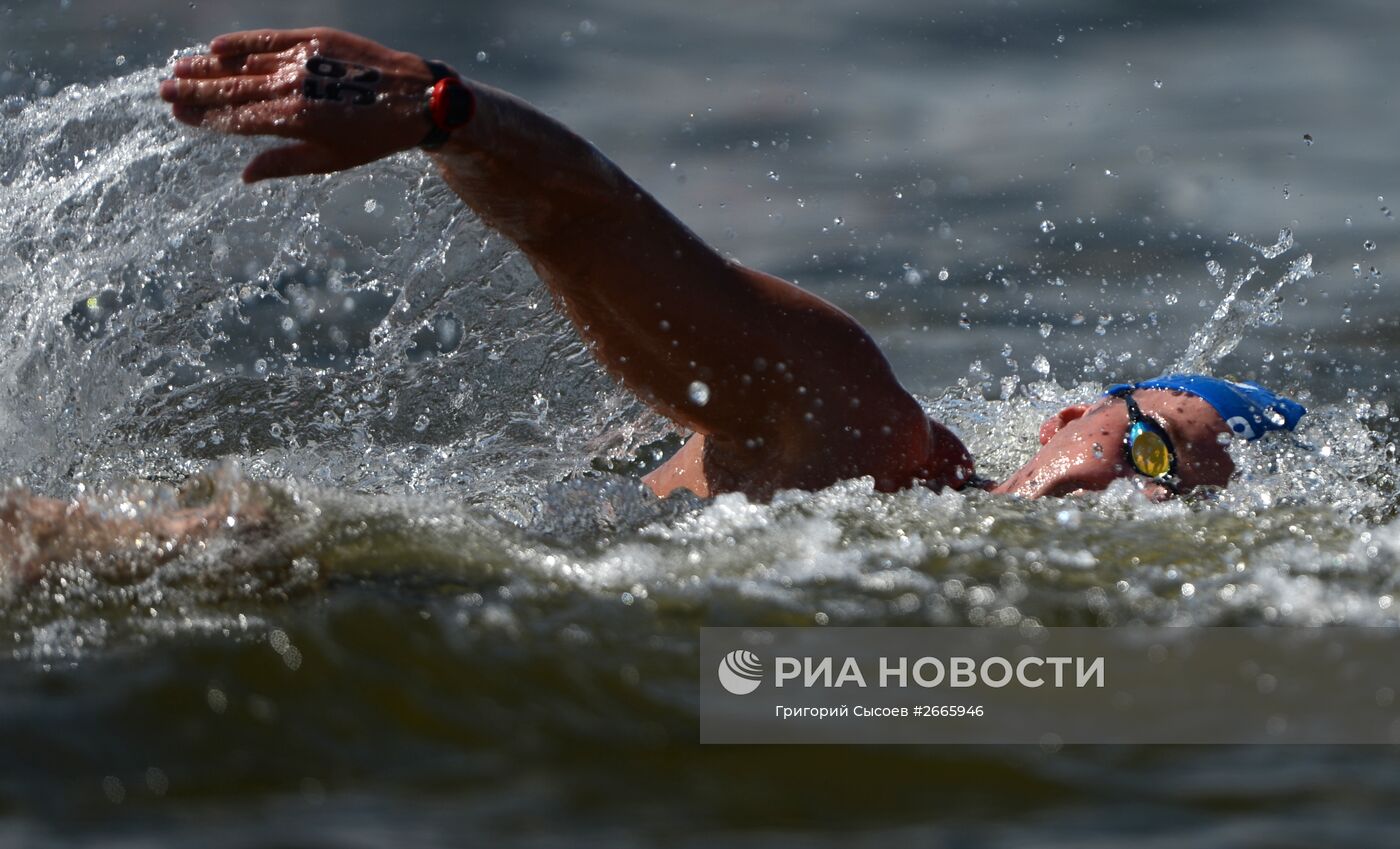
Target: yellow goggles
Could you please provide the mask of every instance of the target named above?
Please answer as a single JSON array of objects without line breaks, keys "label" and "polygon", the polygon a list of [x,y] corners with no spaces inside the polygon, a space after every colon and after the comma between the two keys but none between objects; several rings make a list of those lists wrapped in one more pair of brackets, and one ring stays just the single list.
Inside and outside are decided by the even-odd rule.
[{"label": "yellow goggles", "polygon": [[1164,485],[1172,492],[1176,492],[1176,456],[1166,431],[1158,422],[1145,416],[1131,395],[1132,389],[1125,387],[1111,395],[1125,401],[1129,417],[1129,427],[1125,435],[1124,446],[1128,461],[1135,471]]}]

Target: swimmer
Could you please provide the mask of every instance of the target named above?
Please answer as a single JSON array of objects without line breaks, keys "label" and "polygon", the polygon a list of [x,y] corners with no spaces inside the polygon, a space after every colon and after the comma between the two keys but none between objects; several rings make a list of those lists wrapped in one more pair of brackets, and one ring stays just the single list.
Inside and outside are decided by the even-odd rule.
[{"label": "swimmer", "polygon": [[[560,123],[506,92],[460,76],[448,67],[338,30],[318,29],[245,31],[216,37],[206,55],[179,58],[159,94],[185,124],[225,133],[277,136],[290,142],[258,154],[242,172],[246,182],[344,170],[413,148],[423,149],[464,204],[518,245],[606,368],[639,397],[693,435],[674,456],[644,479],[659,497],[684,488],[704,497],[735,490],[762,499],[784,488],[819,489],[845,478],[871,476],[881,492],[917,485],[960,488],[979,482],[968,449],[901,386],[869,334],[841,309],[787,282],[727,260],[700,239],[594,147]],[[1225,484],[1234,468],[1219,436],[1233,432],[1225,420],[1245,416],[1252,437],[1282,421],[1292,428],[1302,409],[1263,390],[1201,378],[1180,377],[1116,390],[1095,404],[1066,408],[1042,426],[1040,453],[994,491],[1033,497],[1101,489],[1117,477],[1145,477],[1154,496]]]},{"label": "swimmer", "polygon": [[[848,313],[791,283],[723,258],[587,141],[522,100],[425,59],[334,29],[240,31],[216,37],[207,54],[180,58],[158,91],[179,121],[205,130],[285,140],[251,159],[242,173],[246,183],[351,169],[402,152],[421,149],[464,203],[486,223],[517,244],[602,364],[638,397],[693,435],[643,482],[660,497],[685,488],[702,498],[733,491],[764,500],[780,489],[819,489],[848,478],[869,476],[878,491],[977,487],[1025,497],[1056,496],[1102,489],[1118,478],[1137,478],[1150,498],[1226,485],[1234,469],[1225,443],[1295,426],[1303,407],[1253,384],[1238,384],[1197,375],[1176,375],[1114,388],[1096,402],[1062,409],[1041,427],[1039,453],[1000,485],[978,478],[971,454],[951,430],[930,418],[898,381],[870,335]],[[187,545],[205,525],[175,528],[166,535]],[[56,515],[60,507],[35,501],[28,512]],[[0,512],[0,532],[15,520]]]}]

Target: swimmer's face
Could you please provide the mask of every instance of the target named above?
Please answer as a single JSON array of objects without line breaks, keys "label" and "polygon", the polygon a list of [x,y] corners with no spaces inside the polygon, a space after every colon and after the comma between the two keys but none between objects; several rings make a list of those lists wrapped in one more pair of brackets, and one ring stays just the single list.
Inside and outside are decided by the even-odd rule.
[{"label": "swimmer's face", "polygon": [[[1139,474],[1125,455],[1124,440],[1130,425],[1127,406],[1122,399],[1105,397],[1091,404],[1068,407],[1046,421],[1040,431],[1041,450],[1025,465],[993,491],[1030,497],[1057,496],[1104,489],[1116,478],[1135,478],[1144,482],[1146,495],[1157,500],[1170,494],[1166,487]],[[1180,492],[1202,485],[1224,486],[1235,468],[1220,434],[1230,434],[1226,424],[1209,404],[1192,394],[1162,389],[1135,390],[1133,397],[1145,416],[1164,426],[1176,453]]]}]

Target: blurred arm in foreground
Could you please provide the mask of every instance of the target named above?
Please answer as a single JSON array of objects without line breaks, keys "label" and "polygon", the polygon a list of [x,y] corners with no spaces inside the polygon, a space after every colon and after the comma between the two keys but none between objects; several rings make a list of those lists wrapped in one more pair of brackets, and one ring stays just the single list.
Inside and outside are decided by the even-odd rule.
[{"label": "blurred arm in foreground", "polygon": [[157,566],[193,552],[216,535],[268,529],[272,521],[268,500],[257,488],[219,468],[186,480],[177,490],[160,499],[148,493],[109,503],[86,499],[63,501],[20,491],[0,493],[0,574],[24,584],[33,583],[58,565],[81,567],[106,580],[120,582],[140,580]]}]

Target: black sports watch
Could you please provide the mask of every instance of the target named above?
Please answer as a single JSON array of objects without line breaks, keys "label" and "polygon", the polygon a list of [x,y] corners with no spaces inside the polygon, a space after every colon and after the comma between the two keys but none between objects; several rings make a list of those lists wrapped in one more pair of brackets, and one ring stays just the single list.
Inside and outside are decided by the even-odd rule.
[{"label": "black sports watch", "polygon": [[421,147],[431,150],[439,148],[449,140],[453,131],[469,122],[475,113],[475,99],[471,91],[462,81],[459,75],[443,62],[424,60],[433,77],[433,83],[425,93],[424,111],[432,127],[420,143]]}]

